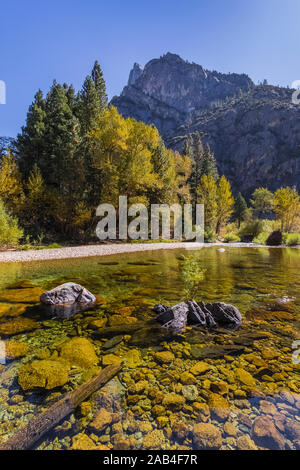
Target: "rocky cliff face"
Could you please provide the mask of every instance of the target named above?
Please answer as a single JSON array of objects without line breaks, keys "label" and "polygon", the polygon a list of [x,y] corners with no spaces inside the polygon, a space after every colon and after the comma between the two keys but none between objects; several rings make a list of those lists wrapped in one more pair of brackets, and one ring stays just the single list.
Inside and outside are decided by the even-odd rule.
[{"label": "rocky cliff face", "polygon": [[176,55],[169,53],[159,59],[152,60],[143,69],[136,64],[131,72],[128,84],[120,96],[113,98],[112,102],[125,117],[131,117],[156,126],[170,147],[181,151],[186,135],[193,132],[199,132],[204,143],[209,143],[215,154],[220,172],[225,174],[230,180],[235,191],[240,190],[248,196],[255,187],[266,186],[273,190],[283,185],[296,185],[300,190],[300,106],[292,104],[291,90],[269,86],[255,86],[247,75],[229,74],[208,71],[196,64],[190,64]]},{"label": "rocky cliff face", "polygon": [[234,96],[238,90],[245,91],[251,90],[255,86],[247,75],[227,74],[207,71],[199,65],[186,62],[177,55],[168,53],[159,59],[150,60],[143,69],[136,63],[130,73],[128,84],[123,90],[121,96],[112,98],[112,104],[117,107],[124,117],[132,117],[150,124],[154,124],[164,137],[172,135],[177,126],[185,122],[194,111],[206,109],[212,103],[219,100],[223,100],[227,97]]}]

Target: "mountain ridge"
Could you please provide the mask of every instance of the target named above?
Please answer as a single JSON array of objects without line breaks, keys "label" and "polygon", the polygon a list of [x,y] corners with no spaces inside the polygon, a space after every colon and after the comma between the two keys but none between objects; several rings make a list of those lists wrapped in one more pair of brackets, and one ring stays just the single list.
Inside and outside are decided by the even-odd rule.
[{"label": "mountain ridge", "polygon": [[223,74],[219,72],[205,70],[202,66],[185,61],[175,54],[168,53],[158,59],[152,59],[143,68],[139,64],[135,64],[127,84],[119,97],[114,97],[111,102],[124,117],[131,117],[156,126],[169,147],[181,152],[187,134],[199,131],[204,144],[208,143],[215,154],[219,170],[229,178],[235,192],[240,191],[249,196],[256,186],[266,186],[273,191],[282,185],[300,186],[300,106],[292,103],[292,90],[268,85],[257,85],[245,74]]}]

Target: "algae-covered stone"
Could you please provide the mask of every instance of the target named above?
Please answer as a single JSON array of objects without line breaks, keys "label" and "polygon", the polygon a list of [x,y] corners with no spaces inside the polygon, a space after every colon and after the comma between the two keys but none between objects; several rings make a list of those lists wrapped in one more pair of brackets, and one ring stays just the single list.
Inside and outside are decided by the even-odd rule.
[{"label": "algae-covered stone", "polygon": [[222,444],[222,436],[220,430],[215,426],[211,424],[207,423],[197,423],[193,429],[193,441],[197,449],[219,449]]},{"label": "algae-covered stone", "polygon": [[94,419],[93,420],[90,424],[90,428],[94,431],[99,432],[103,431],[112,421],[112,417],[111,413],[106,410],[105,408],[101,408],[97,413]]},{"label": "algae-covered stone", "polygon": [[161,429],[166,427],[169,423],[169,418],[166,416],[158,416],[156,420],[158,429]]},{"label": "algae-covered stone", "polygon": [[227,383],[223,381],[217,381],[211,383],[211,388],[212,392],[222,395],[224,395],[228,394],[229,389]]},{"label": "algae-covered stone", "polygon": [[185,398],[182,396],[175,393],[169,393],[167,394],[166,394],[162,402],[165,407],[168,408],[172,410],[181,410],[185,403]]},{"label": "algae-covered stone", "polygon": [[122,359],[123,359],[126,366],[134,369],[139,366],[142,365],[142,359],[140,351],[137,349],[130,349],[123,354],[122,355]]},{"label": "algae-covered stone", "polygon": [[106,317],[102,317],[102,318],[95,319],[89,322],[88,325],[90,328],[95,329],[99,329],[105,327],[107,323],[107,319]]},{"label": "algae-covered stone", "polygon": [[271,360],[276,358],[280,356],[280,354],[279,352],[274,350],[275,349],[268,348],[264,348],[263,350],[262,348],[261,354],[263,358],[263,359],[267,360]]},{"label": "algae-covered stone", "polygon": [[75,435],[72,440],[71,450],[95,450],[95,444],[87,435],[83,433],[78,433],[80,434]]},{"label": "algae-covered stone", "polygon": [[170,351],[164,351],[160,352],[157,352],[154,357],[155,357],[156,360],[161,363],[172,363],[175,358],[174,354]]},{"label": "algae-covered stone", "polygon": [[208,405],[210,408],[212,413],[214,414],[216,418],[222,421],[225,421],[228,417],[230,413],[230,407],[229,403],[225,398],[220,395],[219,395],[212,393],[209,395]]},{"label": "algae-covered stone", "polygon": [[42,388],[49,390],[64,385],[69,379],[68,375],[69,369],[68,365],[59,361],[42,360],[38,361],[35,361],[29,364],[22,366],[18,374],[18,380],[20,385],[24,391],[30,390],[36,388]]},{"label": "algae-covered stone", "polygon": [[39,323],[33,320],[26,318],[24,318],[20,317],[22,318],[17,318],[0,324],[0,335],[9,336],[25,332],[28,332],[38,328],[39,327]]},{"label": "algae-covered stone", "polygon": [[256,382],[253,376],[248,372],[241,368],[237,368],[235,371],[235,375],[238,381],[247,386],[255,386]]},{"label": "algae-covered stone", "polygon": [[94,346],[88,339],[79,337],[75,337],[62,345],[60,349],[60,357],[67,361],[71,364],[83,368],[89,368],[98,363],[98,358],[95,352]]},{"label": "algae-covered stone", "polygon": [[249,435],[245,434],[245,435],[239,437],[236,442],[237,448],[240,450],[257,450],[257,447]]},{"label": "algae-covered stone", "polygon": [[166,412],[165,408],[163,406],[159,405],[155,405],[152,409],[152,411],[151,409],[153,415],[157,417],[160,416],[164,416]]},{"label": "algae-covered stone", "polygon": [[231,422],[227,421],[224,425],[224,431],[228,436],[235,437],[237,435],[238,431],[238,430]]},{"label": "algae-covered stone", "polygon": [[5,347],[6,359],[8,360],[12,360],[26,356],[28,353],[29,349],[27,345],[18,341],[5,341]]},{"label": "algae-covered stone", "polygon": [[196,379],[194,375],[189,372],[185,371],[180,376],[180,381],[185,385],[191,385],[196,383]]},{"label": "algae-covered stone", "polygon": [[204,422],[208,421],[208,420],[210,417],[210,411],[209,407],[206,403],[194,402],[192,405],[195,413],[198,414],[200,419]]},{"label": "algae-covered stone", "polygon": [[143,442],[143,448],[145,449],[149,449],[154,450],[152,449],[157,449],[161,450],[162,449],[165,442],[165,436],[163,430],[159,429],[156,429],[152,431],[145,435]]},{"label": "algae-covered stone", "polygon": [[122,362],[122,359],[120,357],[113,354],[107,354],[102,357],[102,365],[105,366]]},{"label": "algae-covered stone", "polygon": [[131,325],[137,323],[137,321],[138,321],[136,317],[117,315],[111,315],[109,319],[109,324],[111,327],[116,326]]},{"label": "algae-covered stone", "polygon": [[36,287],[32,288],[20,289],[8,289],[0,294],[1,300],[10,302],[11,301],[16,303],[33,304],[37,303],[40,301],[40,297],[43,292],[44,291],[40,288]]},{"label": "algae-covered stone", "polygon": [[0,306],[0,318],[5,317],[16,317],[22,315],[25,311],[27,307],[26,305],[18,304],[1,303]]},{"label": "algae-covered stone", "polygon": [[211,369],[211,367],[208,363],[200,361],[201,362],[198,362],[190,369],[190,373],[197,376],[205,373]]},{"label": "algae-covered stone", "polygon": [[172,427],[172,431],[176,438],[182,441],[188,437],[190,430],[189,431],[189,426],[185,423],[181,421],[176,421]]},{"label": "algae-covered stone", "polygon": [[121,316],[126,317],[131,316],[132,314],[136,309],[136,307],[132,306],[123,306],[125,307],[121,307],[114,309],[114,313]]}]

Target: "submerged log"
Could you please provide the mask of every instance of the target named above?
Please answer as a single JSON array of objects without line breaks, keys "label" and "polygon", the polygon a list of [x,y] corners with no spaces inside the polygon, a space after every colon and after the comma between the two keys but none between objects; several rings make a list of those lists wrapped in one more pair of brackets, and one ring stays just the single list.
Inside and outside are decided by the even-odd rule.
[{"label": "submerged log", "polygon": [[49,431],[64,418],[76,409],[79,404],[88,398],[91,394],[95,392],[117,374],[121,370],[122,364],[118,363],[106,367],[96,376],[83,384],[73,391],[65,395],[66,396],[54,404],[46,411],[33,418],[27,425],[16,432],[13,436],[0,446],[0,450],[22,450],[31,449],[34,444],[45,434]]}]

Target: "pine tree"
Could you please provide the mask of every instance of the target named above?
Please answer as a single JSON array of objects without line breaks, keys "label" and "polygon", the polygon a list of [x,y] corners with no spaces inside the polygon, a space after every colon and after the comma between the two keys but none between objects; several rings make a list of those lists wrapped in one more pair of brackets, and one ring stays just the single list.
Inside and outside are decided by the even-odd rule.
[{"label": "pine tree", "polygon": [[96,89],[95,85],[92,79],[88,76],[85,80],[81,91],[78,98],[77,115],[80,121],[81,129],[83,136],[94,127],[96,123],[100,113],[100,105],[99,96]]},{"label": "pine tree", "polygon": [[100,111],[103,111],[107,106],[108,101],[106,89],[106,85],[104,80],[102,71],[98,61],[96,61],[92,70],[91,77],[94,83],[98,96],[100,107]]},{"label": "pine tree", "polygon": [[45,110],[46,110],[44,138],[45,146],[43,157],[39,162],[39,167],[46,184],[51,186],[59,191],[62,196],[74,194],[75,188],[80,180],[80,169],[82,163],[78,158],[78,148],[80,141],[79,130],[79,123],[73,114],[68,103],[68,99],[64,89],[61,85],[54,82],[47,96]]},{"label": "pine tree", "polygon": [[201,173],[201,175],[203,175],[212,176],[216,181],[219,177],[219,175],[215,158],[208,144],[207,144],[204,151],[203,158]]},{"label": "pine tree", "polygon": [[42,232],[51,230],[51,212],[50,210],[51,198],[47,189],[40,171],[36,164],[35,164],[30,174],[25,186],[26,194],[26,199],[25,199],[21,209],[20,218],[22,225],[27,232],[32,234],[35,238],[37,234],[41,234]]},{"label": "pine tree", "polygon": [[234,206],[233,215],[234,220],[238,221],[238,226],[240,229],[240,225],[243,220],[245,220],[248,208],[247,209],[247,204],[241,193],[240,192],[235,200]]},{"label": "pine tree", "polygon": [[45,101],[41,90],[38,90],[30,107],[27,114],[26,125],[22,128],[22,132],[17,136],[16,147],[19,158],[19,164],[22,175],[26,178],[28,177],[31,170],[35,164],[39,165],[40,160],[42,157],[45,150],[45,144],[44,140],[46,112],[45,107]]},{"label": "pine tree", "polygon": [[197,131],[195,134],[192,134],[191,141],[191,151],[192,171],[190,179],[191,190],[194,200],[196,199],[197,189],[198,185],[199,185],[202,174],[203,161],[204,155],[204,151],[200,135]]},{"label": "pine tree", "polygon": [[68,103],[69,106],[72,112],[75,113],[77,105],[77,99],[73,85],[68,86],[67,84],[64,84],[63,87],[64,88]]}]

